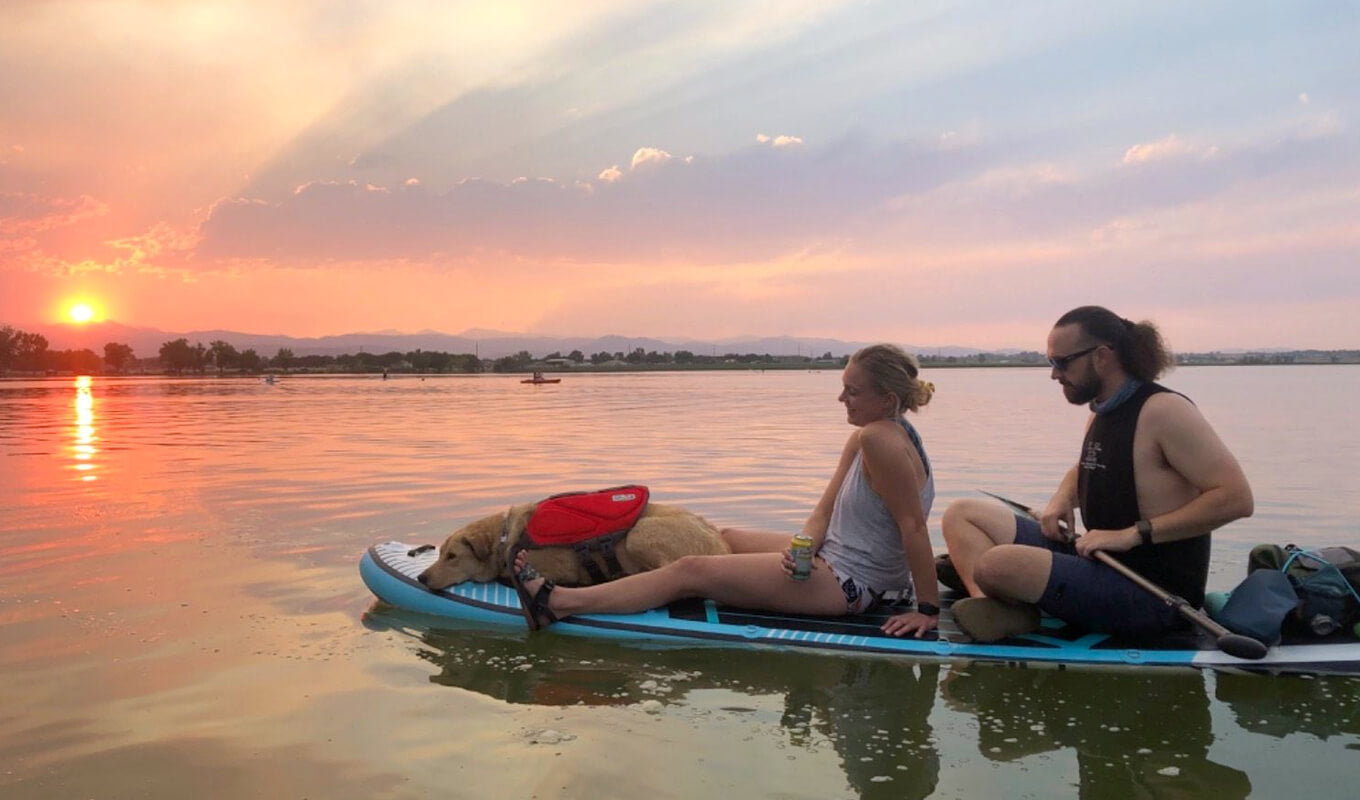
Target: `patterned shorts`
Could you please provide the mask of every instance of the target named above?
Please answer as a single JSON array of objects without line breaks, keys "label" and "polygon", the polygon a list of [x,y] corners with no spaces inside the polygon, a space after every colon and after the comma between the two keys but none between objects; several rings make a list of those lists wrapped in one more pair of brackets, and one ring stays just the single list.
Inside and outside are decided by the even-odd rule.
[{"label": "patterned shorts", "polygon": [[830,562],[826,562],[834,577],[841,587],[846,599],[847,613],[854,614],[867,612],[879,603],[883,597],[883,593],[876,591],[862,582],[852,577],[842,577],[839,571]]}]

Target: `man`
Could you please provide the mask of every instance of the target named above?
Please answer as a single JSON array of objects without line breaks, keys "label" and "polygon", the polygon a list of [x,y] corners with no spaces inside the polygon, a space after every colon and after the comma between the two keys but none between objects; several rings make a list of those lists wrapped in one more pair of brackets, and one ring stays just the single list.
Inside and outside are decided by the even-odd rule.
[{"label": "man", "polygon": [[[1198,606],[1203,602],[1213,529],[1253,513],[1253,495],[1239,464],[1189,399],[1154,382],[1172,361],[1157,329],[1150,322],[1133,323],[1100,306],[1081,306],[1060,317],[1048,337],[1047,352],[1052,375],[1071,404],[1090,404],[1092,412],[1078,462],[1068,471],[1038,521],[1020,517],[994,501],[964,499],[951,504],[944,516],[943,531],[952,562],[971,596],[954,604],[955,622],[977,641],[991,641],[1037,629],[1040,610],[1084,628],[1135,636],[1156,635],[1184,624],[1177,611],[1092,557],[1096,551],[1105,551],[1154,583]],[[1073,541],[1074,511],[1079,506],[1087,532]]]}]

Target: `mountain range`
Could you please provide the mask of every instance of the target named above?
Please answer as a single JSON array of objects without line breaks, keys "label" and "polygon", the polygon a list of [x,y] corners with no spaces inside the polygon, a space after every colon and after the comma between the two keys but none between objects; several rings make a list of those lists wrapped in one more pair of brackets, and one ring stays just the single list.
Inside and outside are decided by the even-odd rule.
[{"label": "mountain range", "polygon": [[[554,352],[565,354],[577,349],[587,356],[600,352],[627,353],[642,347],[645,351],[672,352],[687,350],[700,355],[747,354],[820,356],[828,352],[837,357],[847,355],[870,343],[813,337],[743,337],[708,340],[685,338],[666,340],[657,338],[608,335],[595,337],[545,336],[474,328],[455,334],[427,330],[414,333],[391,331],[349,333],[318,337],[299,337],[220,330],[177,332],[127,326],[110,320],[81,326],[59,325],[28,327],[23,330],[44,335],[51,350],[91,350],[102,356],[104,345],[113,341],[131,346],[137,358],[156,357],[163,343],[184,337],[192,344],[224,340],[239,351],[253,349],[262,356],[273,357],[280,348],[288,348],[295,356],[426,351],[475,354],[486,360],[526,351],[539,358]],[[909,352],[946,356],[977,355],[979,349],[953,346],[924,348],[903,345]]]}]

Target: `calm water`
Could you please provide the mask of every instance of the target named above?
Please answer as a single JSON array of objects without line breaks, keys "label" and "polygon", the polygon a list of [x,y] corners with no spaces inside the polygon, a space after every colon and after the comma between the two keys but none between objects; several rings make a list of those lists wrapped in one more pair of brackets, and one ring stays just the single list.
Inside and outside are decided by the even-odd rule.
[{"label": "calm water", "polygon": [[[795,653],[653,649],[516,631],[440,628],[375,604],[357,576],[357,557],[374,540],[435,541],[466,520],[555,492],[641,481],[659,502],[683,503],[719,522],[794,531],[819,496],[846,435],[837,372],[569,375],[560,385],[531,387],[505,377],[283,378],[275,386],[252,380],[78,379],[0,383],[0,797],[11,798],[144,797],[1004,797],[1283,797],[1352,797],[1360,738],[1360,680],[1013,668]],[[1360,542],[1360,432],[1350,408],[1360,391],[1360,368],[1182,368],[1167,380],[1193,397],[1240,458],[1256,490],[1258,515],[1216,534],[1211,588],[1227,589],[1243,575],[1246,552],[1257,542],[1352,543]],[[1042,370],[936,370],[937,399],[917,420],[936,465],[940,498],[930,526],[939,549],[939,515],[950,500],[986,488],[1041,504],[1075,456],[1085,413],[1065,404]]]}]

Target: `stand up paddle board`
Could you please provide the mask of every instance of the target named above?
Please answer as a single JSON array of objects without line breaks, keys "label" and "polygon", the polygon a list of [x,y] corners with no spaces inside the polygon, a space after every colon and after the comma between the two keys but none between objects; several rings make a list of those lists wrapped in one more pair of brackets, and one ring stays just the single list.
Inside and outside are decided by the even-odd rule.
[{"label": "stand up paddle board", "polygon": [[[547,631],[665,644],[817,649],[858,654],[883,654],[922,658],[977,660],[1039,665],[1129,667],[1179,667],[1259,671],[1277,673],[1360,674],[1360,642],[1346,632],[1331,639],[1289,642],[1273,648],[1260,660],[1241,660],[1217,650],[1211,638],[1193,630],[1156,642],[1134,642],[1103,634],[1076,630],[1055,619],[1045,618],[1040,631],[992,643],[964,642],[946,604],[937,634],[923,639],[890,637],[878,629],[887,617],[908,609],[887,606],[866,614],[831,618],[739,609],[696,598],[635,614],[595,614],[571,616],[549,627]],[[369,547],[360,560],[361,579],[378,598],[396,607],[433,616],[492,625],[526,627],[515,589],[505,584],[465,582],[436,592],[428,589],[416,579],[437,557],[436,550],[398,542],[386,542]]]}]

